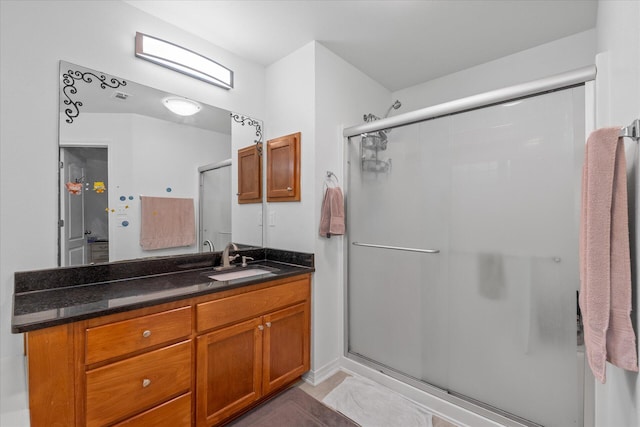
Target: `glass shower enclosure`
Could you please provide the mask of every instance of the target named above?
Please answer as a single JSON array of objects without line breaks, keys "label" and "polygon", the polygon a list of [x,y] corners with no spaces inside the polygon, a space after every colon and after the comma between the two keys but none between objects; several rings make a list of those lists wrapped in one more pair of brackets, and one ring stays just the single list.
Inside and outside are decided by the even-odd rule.
[{"label": "glass shower enclosure", "polygon": [[199,200],[199,239],[202,251],[222,251],[232,239],[232,220],[231,207],[232,199],[230,190],[231,186],[231,164],[233,160],[229,159],[218,163],[199,167],[199,179],[200,183]]},{"label": "glass shower enclosure", "polygon": [[584,354],[577,320],[579,191],[584,142],[585,113],[584,86],[578,86],[350,138],[348,145],[348,220],[347,326],[348,356],[427,390],[437,390],[526,424],[550,426],[582,426]]}]

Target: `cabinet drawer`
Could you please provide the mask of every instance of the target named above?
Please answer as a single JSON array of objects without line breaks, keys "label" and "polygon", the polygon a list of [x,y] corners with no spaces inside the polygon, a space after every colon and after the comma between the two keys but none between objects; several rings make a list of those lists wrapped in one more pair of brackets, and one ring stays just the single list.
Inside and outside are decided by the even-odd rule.
[{"label": "cabinet drawer", "polygon": [[86,364],[90,364],[126,354],[160,344],[181,339],[190,335],[191,331],[191,307],[188,306],[172,310],[91,328],[86,329]]},{"label": "cabinet drawer", "polygon": [[191,427],[191,392],[167,402],[113,426],[114,427],[187,427]]},{"label": "cabinet drawer", "polygon": [[253,317],[290,305],[309,299],[310,293],[309,280],[306,278],[281,285],[230,297],[199,304],[196,307],[198,332],[226,325]]},{"label": "cabinet drawer", "polygon": [[192,360],[191,351],[192,345],[190,340],[127,359],[90,371],[86,372],[86,387],[87,391],[86,408],[87,427],[101,426],[137,413],[152,407],[172,397],[189,391],[191,386],[191,366]]},{"label": "cabinet drawer", "polygon": [[105,242],[94,242],[89,244],[90,250],[93,251],[108,251],[109,247],[109,243]]}]

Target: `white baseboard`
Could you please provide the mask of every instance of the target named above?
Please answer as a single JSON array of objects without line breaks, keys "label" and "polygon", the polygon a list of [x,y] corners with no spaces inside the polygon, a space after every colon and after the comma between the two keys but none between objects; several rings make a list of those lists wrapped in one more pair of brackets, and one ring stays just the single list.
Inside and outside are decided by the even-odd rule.
[{"label": "white baseboard", "polygon": [[311,370],[303,375],[303,380],[313,386],[316,386],[322,382],[327,379],[340,370],[340,358],[337,358],[325,365],[317,369]]}]

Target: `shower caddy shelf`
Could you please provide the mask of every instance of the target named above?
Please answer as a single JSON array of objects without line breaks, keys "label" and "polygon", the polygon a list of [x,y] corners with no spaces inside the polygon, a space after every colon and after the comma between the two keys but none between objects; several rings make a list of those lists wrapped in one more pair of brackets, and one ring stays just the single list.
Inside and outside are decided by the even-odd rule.
[{"label": "shower caddy shelf", "polygon": [[361,166],[361,170],[369,172],[389,172],[391,168],[391,159],[384,160],[379,158],[379,152],[387,149],[387,138],[384,130],[378,132],[362,134],[360,146]]},{"label": "shower caddy shelf", "polygon": [[[391,158],[384,160],[379,158],[379,152],[387,149],[387,134],[392,129],[383,129],[374,132],[361,134],[360,152],[361,166],[361,170],[366,172],[385,173],[391,171]],[[383,119],[386,119],[391,111],[399,109],[402,105],[400,101],[396,100],[388,109]],[[363,120],[368,123],[382,119],[381,118],[371,113],[363,115]]]}]

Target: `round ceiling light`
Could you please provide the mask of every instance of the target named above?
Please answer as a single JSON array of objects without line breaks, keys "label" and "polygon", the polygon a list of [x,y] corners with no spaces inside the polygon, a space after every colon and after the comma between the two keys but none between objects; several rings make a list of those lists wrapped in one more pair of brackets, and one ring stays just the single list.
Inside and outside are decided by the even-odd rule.
[{"label": "round ceiling light", "polygon": [[184,98],[174,97],[164,98],[163,103],[165,107],[175,114],[182,116],[190,116],[195,114],[199,112],[202,107],[197,102]]}]

